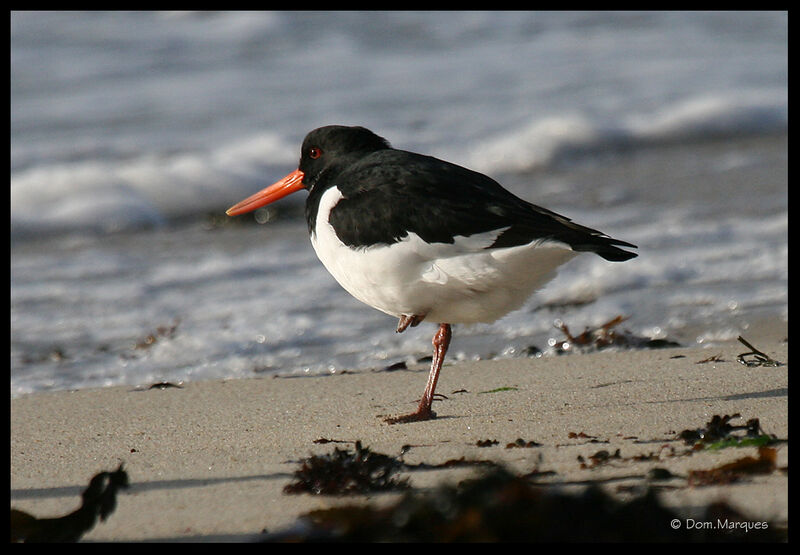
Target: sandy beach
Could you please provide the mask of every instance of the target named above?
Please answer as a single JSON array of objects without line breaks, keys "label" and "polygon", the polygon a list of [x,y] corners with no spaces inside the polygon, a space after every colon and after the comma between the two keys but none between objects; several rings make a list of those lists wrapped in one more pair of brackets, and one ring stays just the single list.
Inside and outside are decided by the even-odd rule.
[{"label": "sandy beach", "polygon": [[[788,541],[788,12],[612,11],[318,12],[300,11],[12,11],[10,434],[11,539],[87,542],[492,541]],[[321,198],[301,192],[247,214],[229,218],[225,210],[298,168],[305,133],[327,124],[364,125],[400,149],[433,156],[487,175],[522,199],[636,247],[637,257],[617,264],[586,252],[560,267],[558,276],[496,322],[455,326],[436,392],[433,421],[389,425],[385,418],[413,412],[428,378],[435,311],[413,330],[395,334],[397,320],[353,298],[328,271],[312,247],[304,208]],[[396,176],[392,208],[335,219],[369,231],[362,242],[329,233],[329,244],[369,245],[430,236],[434,251],[477,241],[509,212],[459,181],[437,181],[435,199],[455,198],[453,210],[435,207],[413,183],[440,165],[365,166],[382,187]],[[357,492],[299,493],[298,471],[338,457],[347,466],[319,471],[329,486],[345,486],[354,475],[364,480]],[[346,198],[361,182],[339,182],[334,173],[318,173],[305,185],[333,183]],[[505,221],[495,240],[510,245],[528,226]],[[616,335],[610,348],[582,332],[587,325]],[[366,282],[398,266],[381,260],[367,264]],[[316,144],[323,166],[340,150]],[[534,220],[530,231],[567,243]],[[311,518],[342,518],[328,529]],[[513,273],[541,273],[538,262]],[[387,477],[363,471],[380,464]],[[360,533],[348,536],[347,517]]]},{"label": "sandy beach", "polygon": [[[119,495],[116,511],[82,538],[87,541],[197,540],[250,541],[288,528],[307,511],[354,503],[385,505],[398,497],[394,492],[357,496],[290,495],[283,492],[304,457],[352,447],[354,443],[322,443],[318,440],[360,443],[374,451],[397,456],[406,445],[403,462],[434,465],[460,458],[500,462],[515,472],[548,471],[544,486],[578,490],[593,482],[622,500],[647,485],[646,474],[654,467],[666,469],[674,475],[658,493],[663,504],[690,518],[711,502],[724,501],[754,520],[788,527],[788,332],[783,322],[748,336],[753,345],[784,365],[777,367],[747,367],[736,360],[747,349],[737,341],[708,347],[605,351],[586,354],[445,364],[438,390],[448,398],[433,404],[439,418],[428,422],[388,426],[381,417],[411,410],[428,372],[425,366],[392,371],[363,371],[311,377],[279,377],[186,383],[179,387],[144,389],[125,387],[26,395],[11,401],[11,506],[39,517],[61,516],[80,506],[80,494],[94,473],[124,465],[132,486]],[[691,452],[677,436],[682,430],[702,428],[713,416],[739,413],[741,422],[757,417],[764,432],[778,437],[776,470],[725,485],[693,486],[685,479],[690,471],[711,469],[756,453],[756,447],[735,447]],[[415,491],[458,481],[479,471],[475,468],[457,467],[403,473]],[[600,450],[618,454],[605,464],[587,464]],[[528,448],[508,448],[517,439],[538,444]]]}]

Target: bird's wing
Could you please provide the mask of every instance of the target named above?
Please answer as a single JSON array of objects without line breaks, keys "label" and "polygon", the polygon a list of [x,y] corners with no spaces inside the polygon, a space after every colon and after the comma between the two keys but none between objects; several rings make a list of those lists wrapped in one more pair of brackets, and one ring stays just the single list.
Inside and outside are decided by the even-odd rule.
[{"label": "bird's wing", "polygon": [[395,161],[384,153],[379,160],[371,161],[369,156],[340,176],[339,187],[344,197],[330,213],[330,223],[342,231],[339,238],[348,246],[361,247],[376,244],[391,244],[402,239],[411,231],[428,243],[454,243],[457,237],[479,236],[483,241],[471,241],[472,248],[501,248],[548,241],[560,242],[577,251],[592,251],[610,260],[626,260],[637,255],[617,247],[636,247],[632,244],[611,238],[596,230],[574,223],[568,218],[518,198],[487,176],[435,158],[401,151],[391,151],[398,153]]}]

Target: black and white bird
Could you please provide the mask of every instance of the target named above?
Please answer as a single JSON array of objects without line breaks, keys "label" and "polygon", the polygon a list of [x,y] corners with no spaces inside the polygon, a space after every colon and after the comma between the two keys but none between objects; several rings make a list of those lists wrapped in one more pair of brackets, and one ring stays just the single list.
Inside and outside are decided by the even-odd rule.
[{"label": "black and white bird", "polygon": [[397,333],[426,321],[440,325],[433,338],[434,354],[428,381],[416,412],[385,420],[390,423],[420,421],[436,417],[431,408],[437,381],[451,338],[451,325],[494,321],[521,306],[531,294],[554,278],[557,268],[581,252],[593,252],[610,261],[625,261],[638,255],[618,247],[637,247],[575,223],[570,219],[516,197],[486,175],[428,156],[392,148],[386,140],[363,127],[327,126],[310,131],[303,141],[298,170],[228,209],[229,217],[249,212],[302,189],[309,191],[305,211],[311,242],[321,262],[344,289],[360,301],[398,319]]}]

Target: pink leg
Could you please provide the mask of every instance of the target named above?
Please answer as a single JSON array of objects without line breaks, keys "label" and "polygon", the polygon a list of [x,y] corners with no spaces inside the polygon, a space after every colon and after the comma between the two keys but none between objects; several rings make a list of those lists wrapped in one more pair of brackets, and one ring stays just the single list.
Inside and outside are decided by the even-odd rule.
[{"label": "pink leg", "polygon": [[434,336],[432,341],[434,349],[434,353],[428,380],[417,410],[413,413],[407,415],[396,417],[386,418],[385,421],[390,424],[403,423],[427,420],[435,418],[435,414],[431,409],[436,386],[445,355],[448,349],[452,336],[451,328],[450,324],[442,323]]}]

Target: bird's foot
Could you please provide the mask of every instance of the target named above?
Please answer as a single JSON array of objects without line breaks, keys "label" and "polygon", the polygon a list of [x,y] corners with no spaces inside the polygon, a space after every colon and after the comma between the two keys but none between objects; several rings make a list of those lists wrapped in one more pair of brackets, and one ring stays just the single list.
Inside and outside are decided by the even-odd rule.
[{"label": "bird's foot", "polygon": [[425,315],[403,315],[399,318],[398,325],[396,331],[397,333],[401,333],[409,327],[415,327],[425,319]]},{"label": "bird's foot", "polygon": [[389,424],[398,424],[431,420],[436,418],[436,413],[429,408],[425,409],[421,408],[413,413],[401,416],[384,418],[384,421]]}]

